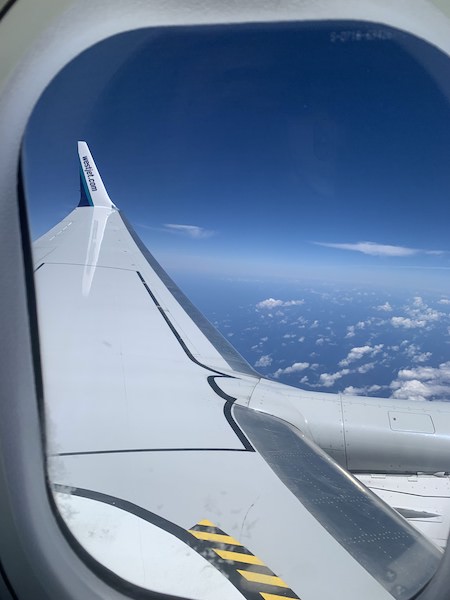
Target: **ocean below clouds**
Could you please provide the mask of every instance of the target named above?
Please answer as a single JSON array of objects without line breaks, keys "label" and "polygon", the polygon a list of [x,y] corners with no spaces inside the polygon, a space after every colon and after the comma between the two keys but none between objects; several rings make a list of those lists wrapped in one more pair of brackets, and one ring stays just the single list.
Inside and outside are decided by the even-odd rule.
[{"label": "ocean below clouds", "polygon": [[224,279],[193,284],[183,282],[184,289],[205,315],[257,371],[266,377],[308,390],[415,400],[450,400],[450,298],[445,295],[392,291],[373,287],[299,282],[287,283]]}]

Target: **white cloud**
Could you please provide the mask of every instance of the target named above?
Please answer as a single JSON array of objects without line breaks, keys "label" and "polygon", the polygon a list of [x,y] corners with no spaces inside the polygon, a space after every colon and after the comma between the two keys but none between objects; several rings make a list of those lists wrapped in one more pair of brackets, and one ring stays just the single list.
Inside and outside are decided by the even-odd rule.
[{"label": "white cloud", "polygon": [[393,309],[389,302],[385,302],[385,303],[376,307],[377,310],[387,312],[391,312]]},{"label": "white cloud", "polygon": [[[412,358],[417,354],[420,352],[420,348],[417,344],[411,343],[410,343],[406,340],[401,341],[401,346],[405,355],[411,358]],[[394,346],[391,348],[395,350]]]},{"label": "white cloud", "polygon": [[178,233],[186,235],[194,239],[201,239],[210,237],[216,233],[214,231],[205,229],[199,226],[194,225],[174,224],[164,224],[165,231],[173,233]]},{"label": "white cloud", "polygon": [[450,399],[450,361],[441,364],[437,367],[429,367],[421,366],[411,369],[403,369],[398,372],[397,379],[391,382],[390,387],[393,391],[392,397],[397,398],[419,401],[437,399],[442,399],[446,400]]},{"label": "white cloud", "polygon": [[391,318],[391,323],[394,327],[398,328],[399,327],[403,327],[407,329],[425,327],[426,321],[422,319],[413,319],[405,317],[396,316]]},{"label": "white cloud", "polygon": [[376,256],[402,257],[411,256],[419,254],[439,255],[444,253],[444,251],[425,250],[421,249],[392,245],[381,244],[369,241],[363,241],[365,242],[351,243],[336,243],[314,242],[313,243],[320,246],[337,249],[360,252],[367,255]]},{"label": "white cloud", "polygon": [[293,373],[302,371],[306,369],[310,366],[310,362],[296,362],[298,363],[294,363],[290,366],[284,369],[279,369],[272,375],[276,378],[277,378],[281,375],[286,374],[291,374]]},{"label": "white cloud", "polygon": [[345,337],[346,338],[350,338],[355,336],[356,330],[361,330],[366,328],[366,324],[371,326],[372,321],[373,320],[369,319],[365,322],[366,321],[360,321],[354,325],[347,326],[347,333]]},{"label": "white cloud", "polygon": [[397,398],[406,399],[410,401],[423,401],[428,399],[431,394],[427,386],[418,380],[411,380],[407,381],[396,381],[392,382],[390,387],[394,390],[392,397]]},{"label": "white cloud", "polygon": [[343,369],[339,371],[332,374],[326,373],[321,373],[319,380],[319,384],[325,387],[329,387],[333,386],[336,381],[344,376],[349,374],[351,371],[348,369]]},{"label": "white cloud", "polygon": [[425,352],[415,355],[412,359],[413,361],[417,363],[422,363],[426,362],[431,358],[432,354],[431,352]]},{"label": "white cloud", "polygon": [[427,381],[431,381],[437,378],[450,382],[450,360],[449,362],[443,363],[437,368],[420,366],[413,369],[403,369],[398,372],[398,377],[407,380],[418,379]]},{"label": "white cloud", "polygon": [[450,299],[444,298],[441,299],[437,302],[442,305],[450,305]]},{"label": "white cloud", "polygon": [[406,329],[423,328],[430,329],[432,325],[446,315],[443,313],[429,307],[420,296],[415,296],[410,305],[405,308],[406,316],[393,316],[390,321],[393,326],[397,328],[402,327]]},{"label": "white cloud", "polygon": [[350,338],[355,336],[355,326],[353,325],[351,325],[347,327],[347,333],[345,337],[346,338]]},{"label": "white cloud", "polygon": [[[380,360],[374,360],[355,367],[349,367],[353,363],[359,361],[364,358],[372,358],[381,353],[384,346],[383,344],[372,345],[366,344],[365,346],[355,347],[351,349],[346,358],[339,362],[339,366],[343,368],[333,373],[321,373],[318,383],[312,385],[312,387],[322,387],[327,388],[331,387],[340,379],[345,376],[356,373],[362,375],[364,375],[375,368]],[[344,393],[366,395],[370,393],[379,391],[382,387],[376,385],[357,388],[351,385],[345,388]],[[310,365],[310,369],[319,365]]]},{"label": "white cloud", "polygon": [[383,388],[382,386],[376,385],[359,387],[349,386],[343,390],[343,394],[352,395],[358,395],[367,396],[368,394],[376,392]]},{"label": "white cloud", "polygon": [[374,384],[368,387],[368,392],[370,393],[377,392],[383,388],[387,386],[381,386],[377,384]]},{"label": "white cloud", "polygon": [[383,347],[383,344],[377,344],[379,345],[372,346],[368,345],[359,347],[355,347],[351,349],[346,358],[339,362],[339,366],[347,366],[351,363],[360,360],[363,356],[368,356],[372,357],[379,353]]},{"label": "white cloud", "polygon": [[260,302],[255,306],[258,308],[266,308],[271,309],[278,306],[282,306],[283,305],[283,301],[282,300],[278,300],[271,298],[266,299]]},{"label": "white cloud", "polygon": [[342,393],[346,395],[365,395],[365,388],[361,387],[347,386],[343,391]]},{"label": "white cloud", "polygon": [[[412,343],[410,344],[402,342],[403,352],[406,356],[410,358],[413,362],[418,363],[423,363],[427,361],[432,356],[432,352],[421,352],[420,347],[416,344]],[[395,350],[393,346],[392,349]]]},{"label": "white cloud", "polygon": [[304,304],[304,300],[291,300],[285,301],[277,299],[271,298],[262,301],[256,304],[256,307],[262,309],[271,309],[276,307],[280,307],[297,306]]},{"label": "white cloud", "polygon": [[413,299],[412,305],[416,308],[426,308],[426,306],[427,306],[423,300],[423,298],[419,296],[415,296]]},{"label": "white cloud", "polygon": [[256,362],[254,365],[256,367],[267,367],[271,365],[272,363],[272,359],[270,355],[262,355]]},{"label": "white cloud", "polygon": [[304,316],[300,316],[292,323],[294,324],[298,324],[300,327],[301,328],[308,324],[308,320],[303,317]]},{"label": "white cloud", "polygon": [[374,368],[375,366],[375,362],[370,362],[360,366],[355,371],[361,374],[364,374],[368,372]]}]

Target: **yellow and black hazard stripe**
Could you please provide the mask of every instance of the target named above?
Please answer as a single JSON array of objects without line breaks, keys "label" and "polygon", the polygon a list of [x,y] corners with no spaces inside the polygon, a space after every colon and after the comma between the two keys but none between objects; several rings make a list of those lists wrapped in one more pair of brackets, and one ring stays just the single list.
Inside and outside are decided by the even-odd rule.
[{"label": "yellow and black hazard stripe", "polygon": [[[176,537],[200,554],[222,573],[239,591],[248,600],[300,600],[284,581],[266,566],[263,561],[254,555],[236,539],[226,533],[207,520],[201,521],[188,530],[156,514],[123,499],[92,490],[77,488],[70,491],[72,495],[87,498],[112,505],[149,522]],[[67,492],[67,487],[54,483],[54,490],[61,492]],[[118,576],[116,584],[121,585],[125,582]],[[104,569],[98,562],[95,567],[100,570]],[[106,569],[110,578],[116,575]]]},{"label": "yellow and black hazard stripe", "polygon": [[221,530],[208,520],[202,520],[189,530],[193,538],[190,545],[228,578],[244,597],[250,600],[299,600],[299,598],[280,577],[275,574],[264,562],[253,554],[238,541]]}]

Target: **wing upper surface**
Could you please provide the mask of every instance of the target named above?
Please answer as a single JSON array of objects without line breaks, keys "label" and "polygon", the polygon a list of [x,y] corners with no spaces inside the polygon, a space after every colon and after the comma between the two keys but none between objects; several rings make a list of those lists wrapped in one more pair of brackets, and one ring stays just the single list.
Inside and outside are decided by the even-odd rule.
[{"label": "wing upper surface", "polygon": [[[35,243],[34,252],[49,448],[51,481],[76,495],[130,512],[188,543],[191,528],[202,521],[214,524],[198,531],[214,542],[222,535],[232,536],[232,546],[194,548],[206,556],[220,552],[250,553],[263,563],[228,573],[229,559],[211,563],[233,581],[247,583],[239,588],[244,598],[322,598],[328,596],[359,598],[364,587],[366,598],[408,598],[427,582],[437,566],[440,553],[314,446],[303,441],[297,431],[283,430],[277,419],[234,404],[237,397],[245,405],[260,377],[184,296],[152,256],[114,205],[81,206]],[[79,532],[90,503],[79,502],[68,525]],[[225,389],[224,380],[233,378],[233,397]],[[98,558],[110,569],[112,564],[106,552]],[[153,587],[143,574],[137,585]],[[89,536],[83,541],[89,551]]]},{"label": "wing upper surface", "polygon": [[87,299],[94,291],[95,277],[99,278],[101,269],[111,269],[133,273],[141,280],[143,286],[148,283],[157,306],[170,315],[180,329],[186,333],[185,341],[191,354],[213,369],[232,371],[258,378],[259,376],[228,342],[205,318],[190,302],[144,246],[128,222],[118,210],[100,207],[76,208],[70,215],[36,242],[34,246],[35,268],[51,265],[82,266],[82,275],[74,275],[73,280],[78,282],[82,296]]}]

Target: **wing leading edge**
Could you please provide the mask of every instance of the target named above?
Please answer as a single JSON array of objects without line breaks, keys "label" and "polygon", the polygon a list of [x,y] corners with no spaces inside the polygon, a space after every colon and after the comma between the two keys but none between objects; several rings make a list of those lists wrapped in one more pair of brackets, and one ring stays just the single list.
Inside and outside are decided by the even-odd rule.
[{"label": "wing leading edge", "polygon": [[[80,206],[34,245],[50,460],[50,476],[67,525],[83,546],[106,568],[135,585],[167,593],[180,593],[180,580],[192,598],[221,598],[218,588],[196,570],[187,575],[173,539],[194,549],[233,584],[236,596],[254,599],[345,597],[359,599],[363,588],[366,598],[409,598],[426,583],[436,569],[441,553],[292,426],[246,407],[260,377],[185,297],[152,256],[109,197],[85,142],[80,143],[82,186]],[[144,539],[149,557],[155,553],[155,545],[166,548],[172,576],[157,578],[148,562],[136,567],[138,541]],[[115,529],[117,536],[103,542],[104,522]],[[132,533],[146,530],[143,539]]]}]

